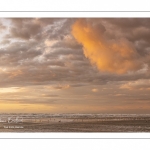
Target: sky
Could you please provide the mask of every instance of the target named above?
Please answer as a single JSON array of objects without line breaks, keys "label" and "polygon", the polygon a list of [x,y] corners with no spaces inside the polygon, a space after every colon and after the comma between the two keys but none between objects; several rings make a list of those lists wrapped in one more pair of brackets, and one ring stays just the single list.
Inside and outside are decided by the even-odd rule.
[{"label": "sky", "polygon": [[100,113],[107,114],[111,113],[134,114],[146,114],[150,113],[150,26],[150,18],[0,18],[0,113]]}]

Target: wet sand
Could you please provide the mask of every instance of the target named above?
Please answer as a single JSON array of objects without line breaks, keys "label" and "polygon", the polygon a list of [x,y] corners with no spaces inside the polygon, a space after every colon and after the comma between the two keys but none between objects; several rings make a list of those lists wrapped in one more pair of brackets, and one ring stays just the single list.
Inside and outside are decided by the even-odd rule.
[{"label": "wet sand", "polygon": [[21,116],[24,118],[16,121],[16,116],[12,118],[10,122],[8,124],[8,116],[4,118],[1,117],[0,126],[0,132],[150,132],[150,116],[148,115],[119,115],[67,115],[62,115],[64,116],[58,115],[45,115],[43,116],[35,116],[31,118],[31,116],[29,117]]}]

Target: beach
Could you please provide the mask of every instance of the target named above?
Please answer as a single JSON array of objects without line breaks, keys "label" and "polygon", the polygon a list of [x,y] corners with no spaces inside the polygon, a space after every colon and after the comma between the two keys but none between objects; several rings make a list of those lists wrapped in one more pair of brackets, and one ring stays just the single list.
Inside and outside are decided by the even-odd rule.
[{"label": "beach", "polygon": [[0,132],[150,132],[150,115],[143,115],[129,114],[131,115],[125,114],[124,115],[118,114],[66,114],[10,114],[5,114],[1,115],[0,116]]}]

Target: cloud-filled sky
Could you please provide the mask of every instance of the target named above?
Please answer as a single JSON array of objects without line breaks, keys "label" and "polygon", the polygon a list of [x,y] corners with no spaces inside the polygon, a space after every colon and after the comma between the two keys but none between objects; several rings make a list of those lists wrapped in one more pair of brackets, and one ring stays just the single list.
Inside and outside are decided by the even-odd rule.
[{"label": "cloud-filled sky", "polygon": [[150,19],[146,18],[60,18],[1,18],[0,21],[0,103],[0,113],[50,113],[150,113],[150,26]]}]

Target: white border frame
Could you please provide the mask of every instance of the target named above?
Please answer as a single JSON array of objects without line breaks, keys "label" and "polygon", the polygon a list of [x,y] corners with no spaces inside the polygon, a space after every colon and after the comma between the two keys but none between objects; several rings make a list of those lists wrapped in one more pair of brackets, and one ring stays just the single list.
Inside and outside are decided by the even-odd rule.
[{"label": "white border frame", "polygon": [[36,17],[41,18],[150,18],[150,11],[138,11],[140,12],[134,11],[128,11],[130,12],[122,11],[88,11],[83,12],[79,11],[80,12],[74,11],[41,11],[42,12],[38,11],[0,11],[0,17],[3,18],[32,18]]},{"label": "white border frame", "polygon": [[114,133],[106,133],[102,132],[88,133],[77,133],[69,132],[71,133],[65,132],[56,132],[38,133],[30,132],[29,134],[28,132],[20,133],[8,132],[4,133],[0,132],[0,139],[150,139],[150,133],[120,133],[122,132]]}]

